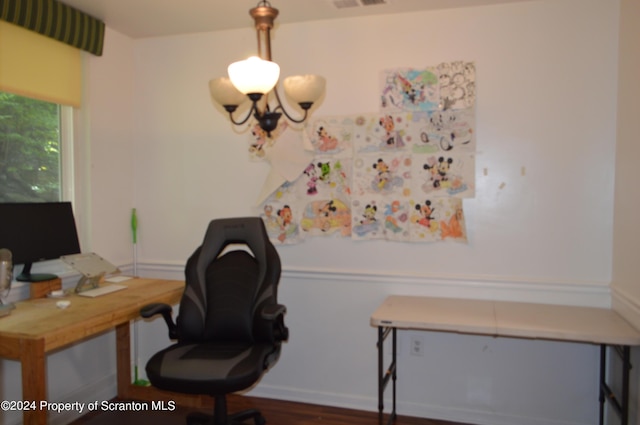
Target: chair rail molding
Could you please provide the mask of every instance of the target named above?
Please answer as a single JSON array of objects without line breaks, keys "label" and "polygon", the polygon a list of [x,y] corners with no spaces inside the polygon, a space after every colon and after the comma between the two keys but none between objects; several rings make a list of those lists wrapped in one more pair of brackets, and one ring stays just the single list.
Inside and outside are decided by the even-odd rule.
[{"label": "chair rail molding", "polygon": [[[611,291],[609,282],[533,278],[513,276],[431,273],[420,274],[414,273],[390,273],[343,269],[326,269],[302,267],[289,267],[283,266],[282,279],[292,280],[300,284],[316,284],[321,281],[346,282],[358,285],[385,285],[385,292],[401,295],[418,295],[442,297],[499,300],[611,308]],[[184,279],[184,263],[145,262],[138,264],[139,273],[145,276],[168,279]],[[120,269],[126,269],[126,265]]]}]

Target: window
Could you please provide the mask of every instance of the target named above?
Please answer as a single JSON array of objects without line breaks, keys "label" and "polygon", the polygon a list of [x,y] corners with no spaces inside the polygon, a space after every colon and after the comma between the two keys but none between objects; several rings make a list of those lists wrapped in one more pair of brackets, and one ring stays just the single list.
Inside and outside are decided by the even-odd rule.
[{"label": "window", "polygon": [[0,202],[34,202],[59,201],[66,197],[63,182],[63,145],[61,135],[63,109],[69,108],[54,104],[0,91]]}]

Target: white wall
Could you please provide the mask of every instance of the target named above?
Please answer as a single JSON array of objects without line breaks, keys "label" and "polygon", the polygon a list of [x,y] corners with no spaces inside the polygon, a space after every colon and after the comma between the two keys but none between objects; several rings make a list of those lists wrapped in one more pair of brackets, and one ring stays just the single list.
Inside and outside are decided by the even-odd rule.
[{"label": "white wall", "polygon": [[615,192],[615,216],[613,258],[613,288],[621,308],[625,308],[622,301],[626,299],[626,309],[634,312],[630,318],[640,327],[640,286],[637,279],[640,274],[640,265],[637,260],[637,241],[640,236],[640,228],[637,224],[637,212],[640,207],[640,189],[636,183],[640,178],[638,163],[640,156],[640,145],[637,140],[640,129],[640,123],[637,118],[640,107],[640,87],[637,82],[640,66],[640,50],[637,44],[640,34],[640,27],[636,24],[640,19],[640,3],[632,1],[623,1],[621,17],[620,63],[618,97],[618,115]]},{"label": "white wall", "polygon": [[[376,111],[379,73],[384,69],[402,66],[424,66],[455,59],[475,60],[478,71],[477,132],[477,198],[465,202],[470,244],[419,245],[382,242],[355,243],[350,240],[315,239],[298,246],[279,248],[286,267],[431,275],[455,274],[460,276],[553,282],[609,284],[611,270],[611,239],[615,138],[617,35],[617,3],[601,1],[574,2],[562,0],[352,19],[315,22],[278,27],[273,41],[274,57],[280,64],[284,75],[315,71],[328,79],[327,96],[315,115],[343,114]],[[224,74],[226,65],[255,48],[254,31],[250,29],[145,40],[136,42],[136,200],[147,224],[142,232],[141,257],[153,262],[180,261],[191,251],[211,218],[250,212],[267,168],[247,161],[246,138],[233,132],[227,118],[212,106],[206,86],[208,79]]]},{"label": "white wall", "polygon": [[91,221],[88,248],[82,249],[94,251],[116,264],[127,264],[132,262],[131,208],[135,207],[133,185],[135,161],[134,154],[134,82],[133,43],[129,38],[111,30],[107,30],[103,57],[88,56],[88,87],[86,91],[86,120],[85,131],[86,143],[90,147],[89,160],[90,165],[88,197],[89,212]]},{"label": "white wall", "polygon": [[[613,182],[615,166],[618,0],[542,0],[515,4],[278,26],[273,37],[274,59],[280,63],[284,75],[312,72],[326,76],[328,84],[325,100],[313,114],[329,115],[376,111],[379,71],[400,66],[425,66],[458,59],[475,61],[478,71],[477,132],[477,197],[464,203],[470,244],[409,244],[314,238],[298,246],[278,247],[284,267],[280,298],[288,307],[287,321],[292,333],[279,363],[252,392],[257,395],[376,410],[376,331],[369,326],[369,316],[386,295],[394,293],[523,300],[569,304],[608,306],[612,264]],[[227,64],[255,50],[255,34],[249,25],[247,29],[132,41],[109,31],[118,49],[91,63],[91,152],[91,248],[121,265],[129,263],[128,216],[131,206],[138,208],[140,223],[139,255],[143,275],[181,278],[185,259],[201,241],[209,219],[250,214],[268,166],[248,161],[245,135],[237,135],[222,112],[210,103],[207,80],[224,74]],[[595,346],[428,333],[400,334],[399,413],[482,424],[595,424],[597,420],[597,350]],[[168,342],[163,325],[157,321],[140,327],[143,359]],[[102,345],[93,353],[104,362],[104,379],[115,379],[115,361]],[[424,338],[425,357],[409,356],[410,338]],[[62,387],[53,389],[51,397],[76,401],[78,396]],[[97,379],[86,378],[86,391],[93,399]],[[13,396],[15,391],[5,387],[3,397]],[[51,382],[62,378],[54,370]],[[123,157],[132,152],[133,164]]]},{"label": "white wall", "polygon": [[[637,327],[640,327],[640,264],[638,260],[637,242],[640,237],[640,227],[637,223],[637,212],[640,207],[640,187],[636,184],[640,179],[640,170],[638,166],[640,159],[640,144],[637,139],[640,132],[640,122],[637,118],[640,111],[640,86],[637,81],[640,74],[640,49],[637,42],[640,38],[640,3],[633,0],[622,0],[621,5],[619,82],[618,89],[618,115],[614,217],[612,292],[612,305]],[[637,365],[632,370],[631,387],[633,400],[640,400],[640,371],[637,366],[640,362],[640,351],[636,347],[632,352],[632,364]],[[640,423],[640,409],[637,404],[632,407],[630,415],[632,425]]]},{"label": "white wall", "polygon": [[[618,3],[607,0],[558,0],[355,19],[323,21],[277,27],[273,41],[274,56],[285,75],[313,72],[327,77],[327,95],[315,115],[344,114],[376,111],[379,72],[390,67],[431,65],[454,59],[475,60],[478,71],[478,122],[477,197],[465,202],[470,243],[424,245],[314,238],[298,246],[278,247],[285,268],[280,297],[287,304],[291,338],[278,365],[253,392],[272,397],[375,409],[375,331],[367,325],[370,314],[388,293],[407,293],[467,297],[512,299],[608,306],[612,261],[613,184],[615,152]],[[135,197],[142,222],[140,254],[146,274],[179,277],[185,260],[202,238],[206,225],[212,218],[250,214],[268,167],[247,160],[247,136],[236,134],[226,118],[209,100],[207,80],[224,74],[226,65],[247,55],[255,46],[253,29],[247,29],[136,41]],[[597,416],[597,349],[592,346],[432,334],[423,335],[428,350],[423,359],[408,356],[409,335],[402,336],[400,407],[403,413],[490,424],[595,423]],[[163,344],[164,331],[145,335],[143,357]]]}]

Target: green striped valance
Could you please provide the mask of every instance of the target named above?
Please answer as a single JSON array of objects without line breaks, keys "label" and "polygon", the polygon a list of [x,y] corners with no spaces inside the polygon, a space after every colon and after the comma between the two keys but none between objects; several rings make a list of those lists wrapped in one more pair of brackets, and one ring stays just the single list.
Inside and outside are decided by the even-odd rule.
[{"label": "green striped valance", "polygon": [[102,55],[105,26],[103,22],[56,0],[0,0],[0,19],[37,32],[46,36],[99,56]]}]

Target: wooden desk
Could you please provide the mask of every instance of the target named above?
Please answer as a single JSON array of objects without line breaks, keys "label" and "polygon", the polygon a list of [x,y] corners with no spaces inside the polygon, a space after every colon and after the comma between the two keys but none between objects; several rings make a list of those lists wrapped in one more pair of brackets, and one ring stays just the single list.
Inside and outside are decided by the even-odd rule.
[{"label": "wooden desk", "polygon": [[[147,279],[134,279],[120,283],[129,287],[120,291],[94,298],[71,295],[65,298],[71,301],[71,305],[65,309],[56,308],[56,302],[61,299],[40,299],[18,302],[11,315],[0,319],[0,357],[21,361],[22,371],[23,400],[40,402],[48,400],[46,390],[46,353],[89,338],[112,329],[116,328],[118,373],[118,396],[126,396],[131,382],[130,345],[130,333],[129,322],[138,317],[140,308],[148,303],[161,302],[173,305],[179,302],[184,288],[184,282],[178,281]],[[47,424],[47,410],[24,411],[24,424]]]},{"label": "wooden desk", "polygon": [[[383,424],[383,395],[389,380],[393,382],[393,404],[388,423],[392,423],[396,416],[397,329],[406,329],[436,331],[509,337],[566,341],[596,344],[601,346],[600,373],[600,425],[604,420],[604,404],[607,399],[619,415],[622,425],[628,425],[630,346],[640,345],[640,333],[615,312],[609,309],[510,302],[403,296],[389,296],[371,317],[371,325],[378,328],[378,395],[379,423]],[[622,346],[623,370],[623,390],[619,401],[613,394],[606,381],[606,346]],[[392,364],[385,370],[383,366],[383,342],[390,333],[392,337]]]}]

